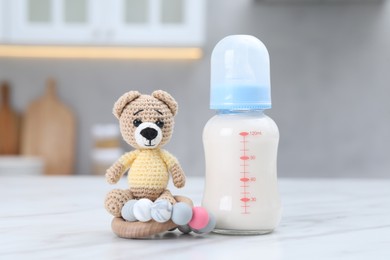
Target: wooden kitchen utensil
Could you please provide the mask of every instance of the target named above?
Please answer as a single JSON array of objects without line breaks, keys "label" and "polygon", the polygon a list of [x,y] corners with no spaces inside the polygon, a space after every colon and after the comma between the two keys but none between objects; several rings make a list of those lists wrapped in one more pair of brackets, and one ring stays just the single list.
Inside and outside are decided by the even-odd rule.
[{"label": "wooden kitchen utensil", "polygon": [[18,154],[19,150],[19,146],[20,130],[19,128],[20,124],[19,116],[16,112],[12,110],[10,103],[10,89],[7,82],[3,82],[1,85],[0,118],[0,155],[13,155]]},{"label": "wooden kitchen utensil", "polygon": [[28,108],[26,114],[22,132],[22,155],[40,156],[44,159],[45,167],[45,174],[54,175],[72,174],[74,169],[75,126],[75,119],[70,109],[62,103],[57,96],[55,82],[53,79],[48,79],[47,84],[46,91],[43,97],[33,102]]}]

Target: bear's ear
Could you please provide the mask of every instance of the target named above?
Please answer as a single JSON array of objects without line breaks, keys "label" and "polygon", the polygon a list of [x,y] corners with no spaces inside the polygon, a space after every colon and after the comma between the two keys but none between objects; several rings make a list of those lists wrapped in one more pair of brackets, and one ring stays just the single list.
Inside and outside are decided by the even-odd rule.
[{"label": "bear's ear", "polygon": [[113,109],[113,113],[117,119],[119,119],[123,111],[123,110],[126,106],[128,104],[137,98],[141,95],[138,91],[129,91],[121,96],[115,103]]},{"label": "bear's ear", "polygon": [[178,110],[178,105],[174,98],[168,93],[164,91],[160,90],[157,90],[152,93],[152,96],[161,101],[165,103],[171,111],[173,115],[174,116],[175,116]]}]

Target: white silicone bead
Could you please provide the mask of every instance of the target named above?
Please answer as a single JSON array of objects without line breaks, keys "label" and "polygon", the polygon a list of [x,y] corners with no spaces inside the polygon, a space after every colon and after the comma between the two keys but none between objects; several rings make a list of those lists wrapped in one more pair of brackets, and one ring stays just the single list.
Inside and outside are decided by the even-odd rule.
[{"label": "white silicone bead", "polygon": [[157,222],[162,223],[166,222],[171,218],[172,214],[172,204],[168,201],[164,199],[159,199],[154,202],[151,208],[151,217]]},{"label": "white silicone bead", "polygon": [[134,215],[133,210],[134,206],[137,201],[138,200],[129,200],[122,208],[121,212],[122,218],[128,221],[133,222],[137,220],[135,216]]},{"label": "white silicone bead", "polygon": [[152,219],[151,214],[151,208],[153,204],[153,203],[151,200],[144,198],[139,200],[134,204],[133,211],[134,215],[136,219],[142,222],[146,222],[151,220]]},{"label": "white silicone bead", "polygon": [[176,224],[180,226],[188,224],[192,218],[192,213],[193,215],[192,209],[189,205],[183,202],[178,202],[180,203],[177,203],[173,206],[172,221]]}]

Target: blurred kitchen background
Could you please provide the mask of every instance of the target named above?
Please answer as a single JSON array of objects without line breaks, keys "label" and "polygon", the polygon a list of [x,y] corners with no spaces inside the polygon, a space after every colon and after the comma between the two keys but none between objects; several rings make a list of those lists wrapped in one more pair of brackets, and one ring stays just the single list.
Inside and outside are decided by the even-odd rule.
[{"label": "blurred kitchen background", "polygon": [[[0,81],[3,85],[3,94],[9,97],[8,108],[4,108],[5,97],[2,101],[3,113],[18,112],[15,120],[0,118],[0,138],[10,141],[15,130],[10,129],[11,123],[22,132],[17,142],[18,151],[2,153],[34,154],[42,151],[58,165],[69,164],[69,168],[50,171],[77,174],[104,174],[105,163],[131,148],[119,140],[116,127],[117,122],[111,112],[113,104],[122,93],[135,89],[147,94],[156,89],[166,90],[177,99],[179,107],[173,139],[165,148],[178,157],[187,175],[204,176],[202,136],[203,125],[215,114],[209,108],[210,55],[213,48],[220,39],[231,34],[251,34],[262,40],[270,51],[273,108],[267,112],[278,124],[281,136],[279,150],[278,175],[284,177],[390,177],[390,2],[383,0],[127,0],[0,0]],[[24,172],[40,172],[39,160],[29,161],[3,155],[0,159],[0,170],[9,174],[14,167],[25,165]],[[54,99],[53,104],[49,104],[43,96]],[[40,50],[29,47],[46,46]]]}]

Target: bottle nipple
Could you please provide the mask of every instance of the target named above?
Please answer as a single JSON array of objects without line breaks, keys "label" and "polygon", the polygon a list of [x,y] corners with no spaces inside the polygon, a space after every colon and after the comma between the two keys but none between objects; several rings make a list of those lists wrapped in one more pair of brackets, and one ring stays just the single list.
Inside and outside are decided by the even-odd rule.
[{"label": "bottle nipple", "polygon": [[259,109],[267,109],[271,108],[270,84],[270,75],[269,54],[264,44],[254,36],[246,35],[231,35],[221,40],[215,47],[212,53],[211,62],[211,86],[210,109],[217,109],[242,110]]}]

